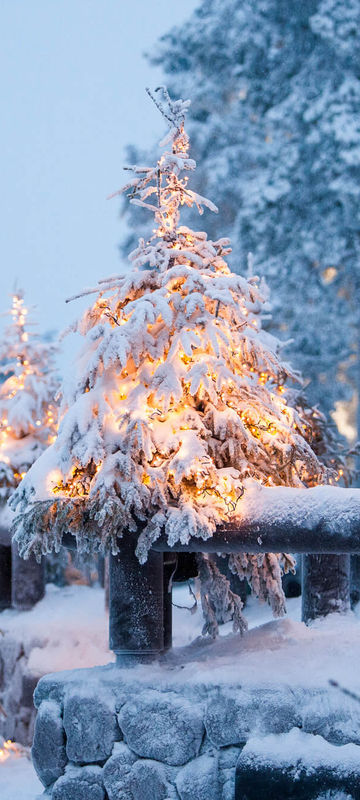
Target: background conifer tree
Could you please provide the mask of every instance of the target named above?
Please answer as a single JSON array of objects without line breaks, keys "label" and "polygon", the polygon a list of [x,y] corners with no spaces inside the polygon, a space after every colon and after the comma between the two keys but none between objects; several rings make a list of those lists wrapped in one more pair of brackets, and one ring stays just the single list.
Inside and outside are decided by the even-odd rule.
[{"label": "background conifer tree", "polygon": [[12,298],[12,306],[9,313],[12,318],[11,324],[6,328],[0,347],[0,371],[4,379],[0,386],[0,500],[3,504],[15,489],[28,470],[44,449],[54,440],[57,422],[57,411],[55,397],[58,386],[53,364],[54,346],[43,341],[31,331],[31,325],[28,321],[28,310],[25,305],[22,291],[16,291]]},{"label": "background conifer tree", "polygon": [[[340,399],[349,398],[360,374],[351,355],[358,350],[360,279],[360,207],[360,69],[359,48],[360,6],[358,0],[308,0],[290,5],[284,0],[203,0],[191,18],[162,38],[150,59],[164,69],[171,94],[185,93],[193,98],[188,120],[193,152],[200,165],[193,185],[217,199],[220,214],[208,221],[208,234],[215,239],[220,235],[231,236],[234,254],[229,263],[235,271],[243,271],[248,250],[254,252],[256,271],[265,276],[271,291],[273,314],[270,329],[293,341],[287,352],[309,382],[308,400],[328,413]],[[132,210],[127,220],[135,228],[135,241],[146,220]],[[131,158],[139,162],[146,158],[132,150]]]}]

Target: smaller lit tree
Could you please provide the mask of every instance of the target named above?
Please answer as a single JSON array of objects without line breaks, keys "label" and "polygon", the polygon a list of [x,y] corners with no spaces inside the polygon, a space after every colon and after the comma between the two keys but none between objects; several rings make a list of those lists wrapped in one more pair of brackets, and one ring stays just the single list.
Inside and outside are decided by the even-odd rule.
[{"label": "smaller lit tree", "polygon": [[55,438],[57,423],[57,410],[55,396],[58,387],[53,365],[54,346],[43,341],[29,330],[28,311],[25,305],[22,291],[18,291],[13,294],[10,314],[12,318],[11,324],[5,331],[0,347],[0,373],[5,377],[0,386],[0,503],[4,503],[9,498],[34,462]]}]

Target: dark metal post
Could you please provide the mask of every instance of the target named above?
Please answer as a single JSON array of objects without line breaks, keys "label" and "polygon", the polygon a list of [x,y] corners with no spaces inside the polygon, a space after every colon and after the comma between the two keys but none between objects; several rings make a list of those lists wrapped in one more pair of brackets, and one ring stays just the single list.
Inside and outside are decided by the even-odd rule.
[{"label": "dark metal post", "polygon": [[11,606],[11,538],[9,532],[5,529],[1,528],[0,531],[0,611]]},{"label": "dark metal post", "polygon": [[177,565],[177,557],[176,553],[163,553],[164,560],[163,564],[164,586],[164,650],[170,649],[172,645],[172,581]]},{"label": "dark metal post", "polygon": [[322,554],[320,555],[304,555],[302,566],[302,620],[306,623],[314,619],[336,611],[345,612],[350,608],[350,555]]},{"label": "dark metal post", "polygon": [[163,652],[165,648],[164,619],[165,615],[164,602],[164,554],[150,551],[146,564],[140,565],[135,553],[134,537],[128,537],[121,540],[120,551],[116,556],[110,554],[110,580],[109,607],[110,647],[116,654],[120,664],[127,660],[141,660],[147,657],[153,657]]},{"label": "dark metal post", "polygon": [[43,558],[39,564],[33,556],[26,560],[22,559],[19,555],[17,547],[13,542],[12,547],[12,569],[11,590],[12,606],[19,610],[30,610],[37,602],[43,598],[45,591],[45,559]]}]

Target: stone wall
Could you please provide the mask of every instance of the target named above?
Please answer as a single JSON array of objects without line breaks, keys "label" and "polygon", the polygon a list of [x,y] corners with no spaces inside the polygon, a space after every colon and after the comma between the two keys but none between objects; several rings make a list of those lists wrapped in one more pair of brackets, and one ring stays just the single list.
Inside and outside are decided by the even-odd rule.
[{"label": "stone wall", "polygon": [[38,642],[25,643],[21,641],[7,632],[0,631],[0,702],[2,709],[0,713],[0,735],[5,739],[11,739],[23,745],[30,746],[32,742],[36,711],[33,704],[33,693],[40,676],[31,672],[28,667],[28,662],[31,650]]},{"label": "stone wall", "polygon": [[[99,587],[90,587],[82,585],[74,585],[61,588],[48,584],[45,598],[30,611],[19,612],[13,608],[0,612],[0,737],[9,738],[27,746],[32,744],[34,722],[36,713],[33,703],[33,693],[38,680],[46,673],[71,667],[82,668],[91,667],[95,664],[106,664],[114,657],[108,648],[108,617],[104,607],[104,591]],[[1,712],[2,707],[7,716]]]},{"label": "stone wall", "polygon": [[35,691],[35,704],[38,708],[33,749],[33,760],[36,771],[47,790],[46,795],[54,800],[181,800],[235,800],[235,767],[245,743],[254,735],[285,734],[296,727],[309,734],[317,734],[335,745],[360,744],[360,706],[323,688],[290,688],[286,686],[247,686],[202,682],[200,673],[196,681],[182,681],[179,669],[175,679],[170,668],[139,666],[129,670],[110,666],[52,674],[41,679]]}]

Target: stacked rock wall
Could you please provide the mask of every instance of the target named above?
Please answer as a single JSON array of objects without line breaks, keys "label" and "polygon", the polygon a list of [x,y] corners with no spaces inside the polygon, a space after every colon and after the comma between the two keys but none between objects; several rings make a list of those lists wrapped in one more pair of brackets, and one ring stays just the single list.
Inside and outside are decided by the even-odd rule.
[{"label": "stacked rock wall", "polygon": [[0,631],[0,702],[2,709],[0,713],[0,735],[5,739],[10,739],[26,746],[30,746],[32,742],[36,711],[33,704],[33,693],[40,676],[31,672],[28,667],[28,662],[31,650],[38,642],[25,643],[5,632]]},{"label": "stacked rock wall", "polygon": [[223,686],[170,680],[168,670],[148,670],[148,679],[143,668],[124,670],[111,666],[53,674],[41,679],[35,691],[35,703],[38,708],[33,749],[34,766],[51,800],[235,800],[235,767],[245,744],[252,735],[283,734],[295,728],[319,734],[334,744],[360,743],[360,709],[345,698],[332,695],[325,689],[291,689],[287,687]]}]

